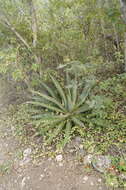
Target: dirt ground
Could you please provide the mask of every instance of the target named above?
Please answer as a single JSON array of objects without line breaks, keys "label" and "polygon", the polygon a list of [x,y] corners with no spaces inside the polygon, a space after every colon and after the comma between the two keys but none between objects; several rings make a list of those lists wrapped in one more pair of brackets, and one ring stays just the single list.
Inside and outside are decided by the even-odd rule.
[{"label": "dirt ground", "polygon": [[77,160],[72,158],[73,157],[63,155],[62,162],[58,162],[54,159],[48,158],[39,159],[36,161],[31,158],[32,153],[31,151],[25,160],[21,153],[26,150],[26,153],[28,150],[32,151],[32,147],[24,147],[20,145],[20,141],[14,137],[14,128],[7,114],[7,109],[6,104],[10,103],[11,97],[13,93],[10,92],[11,88],[7,89],[6,90],[5,83],[1,82],[0,87],[0,190],[108,190],[108,189],[99,173],[94,171],[90,172],[85,171],[83,164],[80,164]]}]

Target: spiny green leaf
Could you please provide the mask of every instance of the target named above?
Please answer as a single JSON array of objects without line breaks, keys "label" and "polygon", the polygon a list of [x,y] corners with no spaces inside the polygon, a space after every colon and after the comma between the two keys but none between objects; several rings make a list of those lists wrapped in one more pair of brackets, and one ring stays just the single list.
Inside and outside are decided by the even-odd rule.
[{"label": "spiny green leaf", "polygon": [[91,82],[84,88],[80,97],[80,100],[77,106],[78,107],[82,105],[86,100],[89,95],[91,90],[93,87],[95,83],[93,80],[92,82]]},{"label": "spiny green leaf", "polygon": [[73,118],[72,116],[72,120],[75,124],[76,125],[83,127],[84,127],[84,123],[74,116]]},{"label": "spiny green leaf", "polygon": [[39,119],[47,121],[45,120],[49,121],[47,120],[53,120],[63,118],[63,117],[50,114],[38,114],[30,117],[34,119]]},{"label": "spiny green leaf", "polygon": [[77,98],[77,82],[75,81],[73,85],[72,94],[73,105],[75,105]]},{"label": "spiny green leaf", "polygon": [[66,111],[62,105],[61,103],[60,103],[55,99],[45,94],[41,93],[37,91],[32,91],[32,93],[37,95],[55,104],[65,112]]},{"label": "spiny green leaf", "polygon": [[43,102],[44,98],[43,100],[41,97],[36,96],[32,96],[32,100]]},{"label": "spiny green leaf", "polygon": [[67,95],[67,107],[68,111],[71,111],[73,107],[72,108],[72,103],[71,98],[67,93],[66,97]]},{"label": "spiny green leaf", "polygon": [[71,91],[69,86],[70,84],[71,79],[70,78],[70,74],[69,76],[68,72],[66,72],[66,77],[67,85],[67,89],[69,97],[71,98]]},{"label": "spiny green leaf", "polygon": [[49,94],[50,95],[54,98],[57,98],[56,94],[54,92],[49,86],[42,82],[42,84]]},{"label": "spiny green leaf", "polygon": [[84,124],[87,120],[84,115],[83,116],[82,114],[78,116],[79,120],[83,122]]},{"label": "spiny green leaf", "polygon": [[80,107],[78,109],[77,108],[75,113],[80,114],[78,113],[83,113],[88,111],[91,110],[91,109],[88,104],[84,104],[84,105]]},{"label": "spiny green leaf", "polygon": [[46,108],[50,110],[58,112],[63,113],[63,110],[57,108],[53,106],[51,106],[47,104],[40,102],[38,102],[30,101],[26,103],[31,104],[35,106],[39,106],[43,108]]},{"label": "spiny green leaf", "polygon": [[60,84],[55,78],[50,75],[51,78],[55,86],[59,93],[59,94],[63,100],[65,106],[66,106],[67,102],[65,94]]}]

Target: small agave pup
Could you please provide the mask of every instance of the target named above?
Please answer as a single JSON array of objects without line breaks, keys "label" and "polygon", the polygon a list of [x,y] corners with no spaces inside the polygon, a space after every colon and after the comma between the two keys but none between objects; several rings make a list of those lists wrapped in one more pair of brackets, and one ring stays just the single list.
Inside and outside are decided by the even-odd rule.
[{"label": "small agave pup", "polygon": [[47,92],[47,94],[40,92],[36,91],[32,91],[33,95],[33,101],[28,102],[28,103],[33,105],[35,109],[30,110],[36,113],[31,117],[35,120],[34,121],[37,126],[41,126],[41,134],[45,135],[47,138],[46,144],[50,144],[54,138],[55,138],[59,135],[63,134],[63,138],[60,143],[61,146],[64,147],[68,141],[69,141],[72,129],[75,126],[84,127],[85,115],[88,111],[92,109],[92,101],[91,104],[87,100],[89,96],[91,91],[95,84],[95,81],[93,80],[88,81],[87,83],[80,93],[80,91],[78,88],[76,79],[74,79],[72,85],[70,85],[70,81],[72,81],[72,80],[68,74],[67,77],[67,86],[66,88],[62,88],[60,84],[54,77],[50,76],[51,79],[54,87],[54,89],[51,88],[44,83],[42,83],[43,86]]}]

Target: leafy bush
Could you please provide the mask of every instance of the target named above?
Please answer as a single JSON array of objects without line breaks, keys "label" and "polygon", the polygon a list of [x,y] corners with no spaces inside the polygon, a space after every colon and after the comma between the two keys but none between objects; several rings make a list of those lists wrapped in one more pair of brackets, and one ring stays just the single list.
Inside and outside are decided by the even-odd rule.
[{"label": "leafy bush", "polygon": [[77,79],[72,79],[68,73],[66,79],[67,77],[65,88],[62,88],[62,86],[54,77],[50,75],[53,85],[51,88],[44,83],[42,83],[42,84],[46,91],[46,93],[42,92],[34,91],[32,91],[33,95],[33,100],[28,102],[29,104],[33,105],[31,112],[33,113],[32,118],[34,119],[34,123],[39,126],[41,126],[41,134],[46,136],[47,140],[46,143],[49,144],[53,141],[53,139],[60,135],[63,137],[60,144],[63,148],[69,140],[70,138],[72,129],[74,126],[85,127],[85,117],[89,111],[90,111],[94,108],[96,104],[95,100],[89,98],[91,94],[91,91],[95,84],[95,80],[89,80],[85,82],[85,87],[82,88],[78,87]]},{"label": "leafy bush", "polygon": [[87,120],[86,120],[88,128],[88,129],[85,133],[84,138],[90,141],[91,137],[95,143],[95,151],[99,151],[103,153],[107,152],[110,145],[117,143],[119,146],[126,142],[126,102],[126,98],[125,100],[126,94],[126,74],[121,74],[108,79],[98,83],[100,84],[95,87],[95,93],[99,95],[100,99],[96,101],[98,102],[103,101],[102,106],[100,109],[96,109],[91,112],[87,115]]},{"label": "leafy bush", "polygon": [[120,101],[125,100],[126,94],[126,74],[124,73],[125,74],[115,75],[115,76],[104,81],[100,83],[100,90],[108,95],[114,99],[114,101],[118,101],[116,100]]}]

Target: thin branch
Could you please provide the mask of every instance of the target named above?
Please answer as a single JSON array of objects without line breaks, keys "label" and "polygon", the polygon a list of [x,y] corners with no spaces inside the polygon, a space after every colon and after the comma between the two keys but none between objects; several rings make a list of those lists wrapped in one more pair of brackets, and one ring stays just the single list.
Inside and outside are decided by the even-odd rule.
[{"label": "thin branch", "polygon": [[2,12],[2,16],[1,14],[2,18],[0,22],[2,23],[0,24],[2,24],[10,29],[16,36],[25,46],[26,47],[30,50],[31,50],[31,48],[29,44],[27,42],[19,33],[15,28],[10,22],[6,15]]}]

